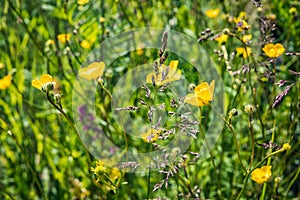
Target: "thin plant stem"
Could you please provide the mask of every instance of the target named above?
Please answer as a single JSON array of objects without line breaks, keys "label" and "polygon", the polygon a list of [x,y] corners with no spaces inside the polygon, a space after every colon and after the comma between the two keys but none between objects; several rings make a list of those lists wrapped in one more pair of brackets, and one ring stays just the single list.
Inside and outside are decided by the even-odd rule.
[{"label": "thin plant stem", "polygon": [[[21,153],[25,160],[27,166],[32,174],[34,182],[36,182],[37,187],[41,194],[43,198],[43,199],[47,199],[42,189],[42,187],[38,179],[36,174],[33,169],[28,158],[27,154],[25,153],[24,152],[22,147],[18,141],[17,138],[13,137],[13,138],[15,141],[19,149],[20,149]],[[12,135],[14,136],[13,133]]]},{"label": "thin plant stem", "polygon": [[10,198],[10,199],[15,200],[14,196],[8,192],[6,188],[4,188],[1,184],[0,186],[0,190]]},{"label": "thin plant stem", "polygon": [[238,195],[236,199],[237,200],[239,200],[242,196],[247,185],[247,184],[249,177],[250,173],[247,173],[245,178],[244,181],[242,189]]},{"label": "thin plant stem", "polygon": [[[264,200],[265,198],[266,191],[267,185],[267,183],[264,183],[261,196],[260,195],[260,200]],[[276,120],[274,120],[273,127],[271,142],[274,143],[275,128],[276,124]],[[271,163],[271,157],[269,157],[267,162],[267,166],[269,166]],[[270,150],[270,153],[272,153],[272,147]]]},{"label": "thin plant stem", "polygon": [[247,171],[243,163],[240,155],[239,144],[237,139],[236,134],[231,124],[216,110],[212,104],[210,104],[211,107],[218,116],[223,120],[230,130],[233,135],[235,144],[237,151],[238,158],[242,167],[244,171],[244,172],[248,172]]},{"label": "thin plant stem", "polygon": [[[191,196],[192,195],[193,197],[193,193],[190,182],[185,181],[185,183],[187,186],[188,190]],[[187,172],[186,167],[184,167],[184,171],[185,177],[188,181],[189,179],[189,177]]]},{"label": "thin plant stem", "polygon": [[152,145],[153,144],[149,143],[149,152],[150,162],[148,171],[147,186],[148,184],[147,191],[147,200],[148,200],[150,196],[150,192],[151,188],[150,190],[151,176],[151,172],[152,156]]},{"label": "thin plant stem", "polygon": [[[193,193],[192,189],[189,182],[188,184],[187,181],[186,181],[179,175],[175,176],[181,181],[182,181],[182,183],[186,184],[187,187],[190,194],[192,195]],[[185,176],[186,179],[189,180],[188,175],[186,171],[186,168],[184,168]]]},{"label": "thin plant stem", "polygon": [[46,94],[48,101],[63,115],[67,121],[74,131],[76,133],[77,137],[84,148],[86,152],[86,153],[88,156],[88,161],[89,165],[91,165],[91,161],[89,152],[85,145],[84,144],[76,128],[71,120],[61,107],[56,104],[53,101],[50,96],[49,91],[47,91]]},{"label": "thin plant stem", "polygon": [[[247,62],[250,63],[250,57],[251,55],[252,60],[254,64],[254,69],[255,73],[257,71],[256,69],[257,63],[253,55],[251,54],[250,56],[247,51],[247,46],[245,42],[236,34],[232,33],[226,33],[229,35],[238,39],[242,44],[246,53],[247,57]],[[251,91],[252,96],[253,98],[253,102],[256,107],[257,103],[255,95],[254,88],[251,81],[251,69],[248,74],[249,74],[248,79]],[[261,129],[263,137],[264,138],[265,138],[265,134],[263,121],[261,117],[261,115],[259,109],[257,109],[257,116],[261,125]]]},{"label": "thin plant stem", "polygon": [[101,81],[97,81],[100,86],[106,93],[110,98],[112,100],[113,99],[111,94],[103,85]]},{"label": "thin plant stem", "polygon": [[251,170],[252,165],[254,158],[254,153],[255,153],[254,151],[255,145],[253,132],[252,121],[252,117],[253,116],[249,115],[249,131],[251,142],[251,155],[249,167],[248,171]]},{"label": "thin plant stem", "polygon": [[294,177],[290,182],[286,190],[285,196],[284,199],[288,199],[288,194],[293,184],[294,184],[298,177],[300,173],[300,166],[299,166],[297,171]]},{"label": "thin plant stem", "polygon": [[[217,180],[217,183],[218,191],[222,192],[221,191],[220,187],[221,188],[218,177],[217,169],[216,165],[214,161],[214,155],[213,155],[211,150],[209,146],[209,144],[205,136],[204,130],[203,129],[201,125],[201,106],[200,108],[200,114],[199,119],[200,117],[199,121],[200,120],[199,126],[200,132],[203,138],[204,138],[205,144],[207,148],[210,155],[211,161],[214,168],[214,172]],[[218,193],[219,195],[219,192]]]}]

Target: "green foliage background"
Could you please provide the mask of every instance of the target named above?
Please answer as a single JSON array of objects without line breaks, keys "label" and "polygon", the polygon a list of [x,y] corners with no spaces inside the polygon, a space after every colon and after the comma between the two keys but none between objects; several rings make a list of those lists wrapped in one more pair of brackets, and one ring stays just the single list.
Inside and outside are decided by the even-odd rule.
[{"label": "green foliage background", "polygon": [[[299,56],[282,56],[276,60],[276,64],[273,69],[262,51],[263,44],[259,23],[263,17],[272,14],[276,16],[277,25],[272,34],[276,43],[283,44],[287,52],[300,52],[300,2],[289,0],[262,1],[262,8],[257,8],[254,1],[201,1],[171,0],[141,1],[101,1],[91,0],[83,6],[78,5],[77,1],[47,0],[31,1],[0,0],[0,62],[4,64],[4,68],[0,70],[0,78],[12,73],[13,78],[12,83],[8,89],[0,91],[0,198],[5,199],[138,199],[153,198],[176,199],[197,198],[196,193],[190,193],[189,188],[197,187],[200,191],[198,199],[235,199],[243,187],[245,175],[239,162],[233,136],[225,125],[221,137],[210,153],[214,159],[200,159],[177,173],[175,177],[169,180],[169,187],[152,192],[154,185],[165,177],[158,172],[152,172],[150,184],[148,180],[148,174],[123,174],[116,194],[104,185],[98,183],[90,168],[95,166],[95,158],[91,157],[91,162],[73,129],[63,116],[52,107],[44,93],[31,86],[31,81],[46,73],[51,74],[61,83],[63,96],[62,104],[68,115],[72,117],[72,87],[78,70],[91,49],[106,39],[125,31],[140,27],[161,27],[182,32],[197,40],[206,28],[210,28],[214,35],[221,33],[226,28],[233,30],[235,25],[222,17],[222,13],[237,17],[241,11],[247,12],[248,22],[251,26],[253,58],[249,61],[232,55],[237,47],[243,44],[231,36],[225,45],[234,71],[241,69],[243,65],[249,63],[257,68],[257,72],[252,71],[245,76],[239,74],[238,79],[247,78],[244,85],[236,85],[227,70],[224,59],[218,56],[214,50],[220,50],[218,43],[209,39],[199,44],[206,49],[217,65],[218,71],[224,82],[225,96],[225,110],[238,109],[240,114],[231,121],[236,133],[243,162],[248,167],[251,154],[251,144],[248,125],[249,117],[244,111],[244,106],[250,104],[257,105],[257,111],[253,116],[253,128],[255,143],[266,143],[272,140],[281,147],[283,143],[289,143],[292,148],[289,152],[280,153],[272,157],[272,178],[264,187],[249,180],[242,199],[259,199],[265,186],[266,188],[265,199],[296,199],[300,197],[299,166],[300,127],[299,123],[300,99],[299,90],[300,86],[299,77],[291,74],[289,70],[300,72]],[[126,72],[128,68],[146,63],[153,63],[158,57],[157,50],[145,50],[146,54],[142,57],[135,52],[129,53],[112,64],[112,74],[116,77]],[[272,109],[275,97],[283,90],[274,84],[280,80],[287,80],[295,84],[279,106]],[[99,91],[99,97],[102,101],[97,107],[109,117],[108,100],[104,91]],[[254,162],[259,163],[269,151],[255,144]],[[207,9],[219,8],[221,12],[217,18],[211,19],[204,14]],[[57,35],[62,33],[71,33],[71,41],[66,44],[58,42]],[[192,79],[197,80],[197,74],[188,70],[190,66],[186,63],[181,66]],[[90,49],[82,49],[79,43],[85,39],[92,45]],[[105,73],[106,86],[110,90],[114,81]],[[199,147],[196,140],[189,149],[196,152]],[[276,72],[276,78],[272,81],[268,73]],[[298,13],[289,13],[290,7],[295,7]],[[49,39],[54,39],[54,45],[45,45]],[[174,54],[167,61],[178,59]],[[104,23],[99,22],[100,17],[106,18]],[[281,177],[280,183],[275,181],[275,177]],[[149,183],[151,192],[147,196]],[[134,61],[130,66],[127,60]],[[257,91],[253,95],[253,87]],[[204,109],[206,113],[212,110]],[[141,141],[136,145],[142,145]]]}]

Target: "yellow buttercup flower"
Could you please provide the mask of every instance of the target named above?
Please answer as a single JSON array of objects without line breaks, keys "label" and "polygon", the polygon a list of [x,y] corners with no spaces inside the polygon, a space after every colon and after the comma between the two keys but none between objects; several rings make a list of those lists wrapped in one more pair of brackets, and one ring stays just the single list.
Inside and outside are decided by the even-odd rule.
[{"label": "yellow buttercup flower", "polygon": [[251,34],[248,35],[243,35],[242,37],[242,41],[245,43],[249,43],[250,40],[251,42],[252,36]]},{"label": "yellow buttercup flower", "polygon": [[58,36],[57,34],[57,39],[62,43],[66,43],[66,41],[69,41],[71,37],[71,34],[59,34]]},{"label": "yellow buttercup flower", "polygon": [[142,139],[146,142],[151,143],[157,140],[159,135],[161,131],[162,130],[157,130],[153,128],[149,129],[146,133],[144,133],[141,135]]},{"label": "yellow buttercup flower", "polygon": [[106,172],[107,168],[105,166],[103,161],[99,160],[100,161],[96,161],[96,166],[95,168],[91,167],[91,171],[95,173],[93,174],[101,174]]},{"label": "yellow buttercup flower", "polygon": [[114,181],[120,177],[121,173],[119,169],[115,167],[113,169],[112,167],[110,174],[109,173],[109,178],[113,181]]},{"label": "yellow buttercup flower", "polygon": [[90,1],[88,0],[77,0],[77,3],[80,5],[84,5],[88,3]]},{"label": "yellow buttercup flower", "polygon": [[108,190],[113,190],[115,193],[116,191],[116,184],[118,184],[118,181],[117,181],[121,175],[121,173],[119,169],[117,168],[109,168],[105,166],[105,162],[102,160],[98,160],[97,162],[96,160],[96,165],[95,167],[91,167],[91,171],[96,175],[96,181],[101,183],[101,185],[105,185]]},{"label": "yellow buttercup flower", "polygon": [[56,42],[52,39],[48,39],[45,44],[47,46],[54,45],[55,43]]},{"label": "yellow buttercup flower", "polygon": [[241,19],[245,19],[246,17],[246,12],[242,11],[241,13],[240,11],[238,18]]},{"label": "yellow buttercup flower", "polygon": [[219,15],[220,9],[210,9],[206,11],[205,14],[207,17],[211,18],[215,18]]},{"label": "yellow buttercup flower", "polygon": [[290,143],[284,143],[282,149],[285,151],[289,151],[291,148],[292,147],[288,144]]},{"label": "yellow buttercup flower", "polygon": [[81,47],[85,49],[89,49],[91,47],[90,43],[86,40],[82,40],[80,44]]},{"label": "yellow buttercup flower", "polygon": [[104,23],[105,22],[105,18],[104,17],[100,17],[99,21],[101,22],[99,23]]},{"label": "yellow buttercup flower", "polygon": [[282,44],[278,43],[274,44],[270,43],[264,46],[262,50],[263,50],[266,55],[271,58],[276,58],[280,56],[280,55],[284,53],[285,49]]},{"label": "yellow buttercup flower", "polygon": [[206,82],[204,82],[195,87],[194,92],[193,94],[189,94],[185,97],[184,102],[195,106],[204,106],[208,104],[209,104],[209,102],[213,100],[215,83],[215,80],[213,80],[210,84],[210,85]]},{"label": "yellow buttercup flower", "polygon": [[105,67],[105,63],[103,62],[94,62],[90,64],[87,67],[79,69],[78,74],[79,76],[84,78],[88,80],[98,80],[103,74]]},{"label": "yellow buttercup flower", "polygon": [[271,178],[272,174],[271,170],[272,166],[263,166],[263,167],[255,169],[252,173],[251,175],[251,179],[257,183],[260,184],[262,184],[266,182]]},{"label": "yellow buttercup flower", "polygon": [[0,90],[4,90],[8,88],[11,84],[12,78],[13,77],[9,74],[10,75],[7,75],[1,79],[0,80]]},{"label": "yellow buttercup flower", "polygon": [[38,79],[32,80],[32,86],[36,88],[44,91],[48,89],[47,87],[50,86],[54,87],[51,89],[57,89],[59,86],[57,81],[52,78],[52,76],[48,74],[45,74],[41,76],[40,79]]},{"label": "yellow buttercup flower", "polygon": [[295,7],[291,7],[289,10],[289,13],[292,14],[297,14],[297,9]]},{"label": "yellow buttercup flower", "polygon": [[138,48],[137,50],[136,48],[137,54],[138,55],[140,56],[143,55],[144,51],[143,48]]},{"label": "yellow buttercup flower", "polygon": [[5,65],[3,65],[5,64],[0,62],[0,69],[4,68]]},{"label": "yellow buttercup flower", "polygon": [[236,23],[236,26],[239,32],[243,32],[241,31],[246,30],[250,29],[250,25],[248,25],[248,23],[242,18],[234,18],[234,22]]},{"label": "yellow buttercup flower", "polygon": [[146,78],[146,83],[152,83],[154,80],[155,84],[155,85],[159,86],[175,81],[180,80],[181,74],[181,70],[177,70],[178,62],[177,60],[170,62],[169,66],[167,66],[163,64],[160,66],[157,73],[153,72],[148,74]]},{"label": "yellow buttercup flower", "polygon": [[221,34],[220,36],[214,39],[214,40],[218,41],[218,44],[221,45],[225,44],[227,41],[229,36],[225,34]]},{"label": "yellow buttercup flower", "polygon": [[244,59],[245,58],[249,57],[252,51],[250,47],[246,47],[246,49],[243,47],[240,47],[236,48],[236,50],[237,54],[236,54],[239,58],[242,54]]}]

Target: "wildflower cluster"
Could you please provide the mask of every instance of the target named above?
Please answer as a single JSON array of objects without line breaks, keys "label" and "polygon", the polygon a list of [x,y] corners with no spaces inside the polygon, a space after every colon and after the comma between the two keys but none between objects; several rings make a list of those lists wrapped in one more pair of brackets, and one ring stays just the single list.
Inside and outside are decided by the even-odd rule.
[{"label": "wildflower cluster", "polygon": [[299,2],[290,0],[284,1],[277,0],[266,2],[257,0],[223,1],[115,1],[109,0],[41,1],[37,7],[31,1],[3,1],[0,26],[0,95],[0,175],[3,180],[0,185],[0,199],[46,199],[50,197],[57,199],[261,199],[294,199],[298,197],[297,181],[300,175],[298,150],[300,145],[299,134],[299,83],[300,29]]},{"label": "wildflower cluster", "polygon": [[97,179],[96,181],[101,183],[108,187],[107,188],[116,192],[117,187],[119,186],[121,174],[120,170],[117,168],[107,168],[102,160],[98,160],[97,162],[96,160],[96,165],[95,167],[91,167],[91,171],[93,172]]}]

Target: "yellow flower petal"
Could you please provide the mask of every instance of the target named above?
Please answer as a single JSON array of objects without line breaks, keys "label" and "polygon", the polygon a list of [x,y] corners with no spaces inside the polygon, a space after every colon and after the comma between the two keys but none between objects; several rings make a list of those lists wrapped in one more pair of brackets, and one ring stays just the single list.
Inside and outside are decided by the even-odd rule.
[{"label": "yellow flower petal", "polygon": [[189,94],[185,97],[184,102],[185,103],[186,103],[196,106],[198,106],[198,102],[197,98],[195,94]]},{"label": "yellow flower petal", "polygon": [[103,62],[94,62],[90,64],[87,67],[79,69],[78,74],[80,76],[88,80],[96,80],[102,76],[105,68],[105,63]]},{"label": "yellow flower petal", "polygon": [[0,90],[2,90],[6,89],[11,85],[12,77],[10,74],[8,75],[7,75],[1,79],[0,80]]},{"label": "yellow flower petal", "polygon": [[211,101],[213,100],[213,96],[215,81],[213,80],[210,85],[206,82],[204,82],[197,86],[194,91],[195,95],[206,101]]},{"label": "yellow flower petal", "polygon": [[248,23],[242,18],[234,18],[234,22],[236,23],[236,26],[239,32],[242,32],[243,30],[247,30],[251,28],[250,24],[249,26]]},{"label": "yellow flower petal", "polygon": [[104,23],[105,22],[105,18],[104,17],[100,17],[99,21],[101,22],[99,23]]},{"label": "yellow flower petal", "polygon": [[215,18],[219,15],[220,9],[210,9],[206,11],[205,14],[207,17],[211,18]]},{"label": "yellow flower petal", "polygon": [[172,70],[176,71],[177,69],[177,65],[178,67],[179,61],[177,60],[173,60],[175,61],[171,61],[169,65]]},{"label": "yellow flower petal", "polygon": [[77,3],[80,5],[84,5],[90,1],[88,0],[77,0]]},{"label": "yellow flower petal", "polygon": [[236,50],[237,54],[236,54],[238,57],[242,55],[244,57],[242,58],[246,58],[249,57],[252,52],[252,49],[250,47],[246,47],[246,49],[243,47],[237,47]]},{"label": "yellow flower petal", "polygon": [[120,177],[121,173],[119,169],[117,168],[112,168],[112,169],[109,175],[110,179],[114,181],[119,177]]},{"label": "yellow flower petal", "polygon": [[175,81],[180,80],[181,74],[181,70],[177,70],[178,62],[176,59],[175,61],[171,61],[169,66],[164,65],[164,64],[159,67],[158,74],[152,73],[154,72],[149,73],[146,77],[146,83],[151,83],[152,85],[152,77],[154,77],[154,81],[157,86],[165,85],[166,84]]},{"label": "yellow flower petal", "polygon": [[32,86],[38,89],[41,89],[42,88],[42,84],[40,80],[32,80]]},{"label": "yellow flower petal", "polygon": [[257,183],[260,184],[262,184],[266,182],[271,178],[272,174],[271,170],[272,166],[263,166],[263,167],[255,169],[252,173],[251,175],[251,179]]},{"label": "yellow flower petal", "polygon": [[71,34],[59,34],[58,36],[57,34],[57,39],[62,43],[66,43],[66,41],[69,41],[71,37]]},{"label": "yellow flower petal", "polygon": [[243,19],[246,17],[246,12],[242,11],[241,13],[240,11],[238,18]]},{"label": "yellow flower petal", "polygon": [[266,55],[271,58],[276,58],[280,56],[280,55],[284,53],[285,49],[282,44],[278,43],[274,45],[275,44],[269,43],[264,46],[262,50],[263,50]]},{"label": "yellow flower petal", "polygon": [[213,100],[214,88],[215,84],[215,80],[213,80],[210,85],[206,82],[204,82],[200,84],[194,89],[194,93],[192,94],[188,94],[185,98],[184,102],[195,106],[203,106],[209,104],[209,102]]},{"label": "yellow flower petal", "polygon": [[45,74],[40,77],[40,81],[44,84],[50,82],[54,81],[53,80],[52,76],[48,74]]},{"label": "yellow flower petal", "polygon": [[252,37],[251,33],[250,35],[243,35],[242,40],[244,43],[248,43],[252,38]]},{"label": "yellow flower petal", "polygon": [[45,74],[41,76],[40,79],[38,79],[32,80],[32,86],[36,88],[41,90],[43,86],[47,84],[48,83],[53,82],[53,80],[52,76],[48,74]]},{"label": "yellow flower petal", "polygon": [[82,40],[80,44],[81,47],[85,49],[89,49],[91,47],[90,43],[86,40]]},{"label": "yellow flower petal", "polygon": [[150,129],[145,133],[142,134],[142,139],[146,142],[151,143],[157,140],[160,132],[161,132],[161,130],[157,130],[153,128]]},{"label": "yellow flower petal", "polygon": [[45,44],[47,46],[56,44],[54,43],[56,42],[52,39],[48,39]]},{"label": "yellow flower petal", "polygon": [[225,44],[227,41],[229,36],[225,34],[221,34],[220,36],[214,39],[214,40],[218,41],[219,45]]},{"label": "yellow flower petal", "polygon": [[291,7],[289,10],[289,13],[292,14],[297,14],[297,9],[295,7]]},{"label": "yellow flower petal", "polygon": [[282,149],[286,151],[289,151],[291,148],[292,147],[288,144],[290,143],[284,143]]}]

